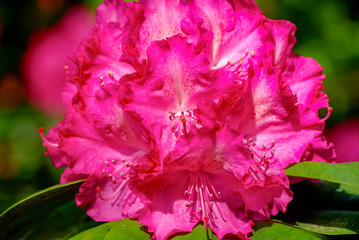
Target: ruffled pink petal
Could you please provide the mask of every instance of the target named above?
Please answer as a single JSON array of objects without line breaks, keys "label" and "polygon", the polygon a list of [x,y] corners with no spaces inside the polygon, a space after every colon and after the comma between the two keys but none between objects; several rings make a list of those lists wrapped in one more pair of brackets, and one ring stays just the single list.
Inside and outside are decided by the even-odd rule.
[{"label": "ruffled pink petal", "polygon": [[[173,234],[180,232],[190,232],[195,225],[200,221],[205,221],[208,225],[217,235],[220,238],[229,233],[235,234],[244,238],[251,230],[251,221],[244,215],[243,204],[239,196],[231,192],[235,185],[235,182],[228,181],[228,177],[224,183],[223,176],[214,177],[210,177],[215,189],[221,192],[221,199],[215,201],[213,205],[213,213],[215,217],[212,222],[209,215],[203,218],[196,208],[203,206],[208,210],[209,203],[207,199],[202,205],[200,199],[196,199],[193,203],[193,207],[187,207],[188,201],[185,195],[185,191],[191,183],[191,173],[187,171],[176,170],[175,172],[167,172],[156,179],[148,179],[148,182],[143,182],[138,189],[145,195],[148,200],[148,206],[147,210],[143,215],[139,217],[139,223],[148,226],[149,232],[154,232],[156,239],[166,239]],[[174,179],[183,179],[179,182]],[[195,189],[192,194],[196,194]]]},{"label": "ruffled pink petal", "polygon": [[74,84],[88,95],[93,96],[95,91],[103,84],[112,83],[116,83],[121,76],[133,72],[134,70],[132,66],[124,62],[118,61],[122,55],[123,49],[122,45],[123,35],[119,28],[119,25],[115,23],[109,23],[107,24],[97,24],[90,34],[90,37],[82,41],[76,54],[72,57],[79,70],[73,78]]},{"label": "ruffled pink petal", "polygon": [[244,153],[240,147],[242,144],[242,137],[235,136],[235,135],[226,129],[219,131],[211,130],[213,131],[204,131],[193,128],[190,133],[183,136],[178,139],[174,148],[171,159],[167,159],[164,163],[165,167],[175,167],[178,169],[207,171],[213,173],[226,171],[230,172],[239,179],[243,177],[249,166],[248,162]]},{"label": "ruffled pink petal", "polygon": [[[144,73],[139,73],[126,76],[122,79],[124,83],[129,85],[129,91],[127,95],[122,96],[129,100],[123,103],[125,111],[134,111],[140,114],[143,119],[144,125],[148,127],[155,122],[160,122],[166,128],[173,129],[176,136],[188,131],[188,129],[195,119],[191,113],[192,109],[195,105],[199,95],[206,91],[210,85],[210,79],[202,77],[202,73],[208,69],[208,64],[203,52],[197,53],[194,44],[187,43],[186,39],[178,35],[168,39],[153,43],[148,49],[148,62],[146,62],[146,69]],[[193,63],[188,66],[188,62]]]},{"label": "ruffled pink petal", "polygon": [[288,57],[292,54],[292,49],[296,41],[295,35],[296,28],[294,24],[288,21],[282,20],[275,20],[265,19],[262,24],[269,30],[269,34],[265,38],[265,47],[267,51],[267,59],[270,60],[270,64],[275,67],[279,70],[281,70],[286,62]]},{"label": "ruffled pink petal", "polygon": [[307,148],[303,155],[302,160],[303,161],[327,162],[336,162],[336,158],[335,145],[332,143],[327,142],[326,138],[321,135],[317,137],[309,144],[308,144]]},{"label": "ruffled pink petal", "polygon": [[293,195],[289,189],[289,182],[283,171],[282,171],[279,176],[268,176],[263,180],[259,181],[255,181],[240,191],[243,201],[244,201],[247,214],[254,220],[267,220],[272,215],[276,215],[280,211],[285,212],[287,204],[292,200],[292,195]]},{"label": "ruffled pink petal", "polygon": [[313,138],[319,135],[323,129],[324,120],[322,120],[310,109],[300,104],[297,104],[297,98],[290,90],[287,85],[283,85],[279,80],[280,72],[273,72],[270,67],[253,64],[255,72],[250,75],[250,86],[246,95],[243,95],[234,109],[231,115],[231,122],[235,127],[238,121],[238,130],[243,134],[245,138],[253,138],[259,145],[268,144],[275,140],[275,153],[277,157],[283,165],[285,167],[294,162],[299,162],[304,151]]},{"label": "ruffled pink petal", "polygon": [[323,80],[325,77],[323,74],[323,69],[313,58],[299,56],[295,54],[291,54],[287,61],[287,66],[283,73],[283,80],[289,85],[292,90],[298,97],[298,102],[304,105],[309,106],[317,113],[320,108],[328,108],[328,99],[327,95],[323,91],[324,89],[323,84]]},{"label": "ruffled pink petal", "polygon": [[60,183],[61,184],[63,184],[74,181],[86,179],[89,175],[85,174],[77,173],[70,168],[66,168],[62,174],[61,176]]},{"label": "ruffled pink petal", "polygon": [[[146,210],[139,218],[139,223],[148,226],[148,232],[154,232],[156,239],[160,240],[165,239],[178,232],[191,232],[193,228],[198,222],[198,220],[193,218],[187,210],[186,205],[186,201],[184,198],[184,190],[179,192],[179,189],[185,189],[188,180],[180,173],[175,174],[167,174],[163,177],[151,178],[147,178],[147,182],[141,182],[139,186],[137,187],[140,192],[145,195],[147,199]],[[176,181],[176,179],[183,179],[180,181]]]},{"label": "ruffled pink petal", "polygon": [[43,146],[47,148],[47,150],[45,154],[46,155],[50,156],[51,159],[55,167],[58,168],[64,166],[69,165],[71,159],[69,155],[61,149],[61,141],[59,133],[59,129],[64,125],[60,122],[58,125],[58,127],[54,127],[50,129],[47,136],[45,137],[43,133],[43,128],[39,128],[38,130],[43,141]]},{"label": "ruffled pink petal", "polygon": [[259,56],[262,56],[264,52],[264,39],[267,34],[268,36],[268,30],[261,24],[264,19],[260,12],[255,12],[245,9],[241,9],[239,12],[233,13],[233,29],[217,29],[218,33],[214,32],[212,63],[214,68],[220,68],[226,65],[228,61],[237,62],[241,61],[245,62],[248,54],[252,55],[253,53]]},{"label": "ruffled pink petal", "polygon": [[229,175],[221,175],[215,176],[211,175],[210,179],[213,184],[214,188],[219,191],[221,195],[220,199],[214,200],[213,214],[217,217],[212,220],[207,221],[209,226],[219,239],[223,238],[225,235],[230,234],[236,235],[242,239],[248,239],[248,233],[252,232],[252,227],[254,224],[248,217],[244,211],[245,205],[243,198],[240,194],[239,187],[240,183],[235,180]]},{"label": "ruffled pink petal", "polygon": [[[95,220],[98,221],[112,221],[124,219],[128,217],[133,218],[140,216],[144,206],[138,196],[138,195],[133,194],[127,180],[120,178],[118,171],[116,175],[113,171],[113,177],[117,178],[115,183],[110,176],[105,175],[100,171],[96,171],[91,174],[81,186],[78,194],[76,194],[76,204],[81,207],[86,207],[87,214]],[[110,167],[103,166],[106,171],[110,171]]]},{"label": "ruffled pink petal", "polygon": [[[137,115],[130,112],[125,112],[117,105],[117,96],[118,86],[109,84],[97,90],[96,95],[88,111],[68,111],[64,121],[60,124],[56,130],[56,135],[54,137],[50,134],[45,145],[48,145],[48,153],[55,161],[59,162],[56,157],[62,153],[62,156],[67,156],[66,162],[62,161],[61,163],[70,167],[77,173],[91,174],[93,170],[98,168],[106,161],[117,160],[138,154],[142,152],[142,155],[146,153],[151,152],[154,147],[151,136],[141,123],[142,120]],[[52,138],[58,142],[51,144]]]},{"label": "ruffled pink petal", "polygon": [[130,3],[126,3],[125,1],[111,0],[105,0],[102,4],[97,7],[96,12],[96,22],[101,24],[105,24],[109,22],[116,22],[124,25],[126,22],[126,17],[124,13],[127,6],[128,5],[133,4],[137,4],[132,2]]},{"label": "ruffled pink petal", "polygon": [[182,33],[182,21],[186,21],[190,24],[192,24],[191,16],[189,11],[190,11],[191,2],[188,2],[184,0],[156,0],[152,1],[143,1],[144,10],[146,19],[142,25],[140,30],[139,41],[137,45],[142,57],[144,57],[147,49],[153,41],[159,41],[171,37],[180,33]]}]

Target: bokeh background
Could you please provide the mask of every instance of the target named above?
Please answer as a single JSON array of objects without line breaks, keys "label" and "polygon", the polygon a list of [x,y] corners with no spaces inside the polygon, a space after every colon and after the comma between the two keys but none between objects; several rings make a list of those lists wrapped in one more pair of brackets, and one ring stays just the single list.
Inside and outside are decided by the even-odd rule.
[{"label": "bokeh background", "polygon": [[[58,183],[62,169],[55,169],[48,157],[44,155],[45,150],[42,146],[42,141],[37,129],[44,126],[45,132],[63,118],[63,107],[60,100],[59,90],[65,77],[66,65],[72,64],[68,57],[76,48],[77,44],[93,23],[95,8],[102,0],[71,1],[67,0],[33,0],[29,1],[1,0],[0,5],[0,213],[17,201],[39,190]],[[327,122],[326,134],[335,144],[339,161],[359,161],[359,9],[354,7],[356,0],[256,0],[267,17],[274,19],[285,19],[295,23],[298,29],[296,34],[297,40],[294,50],[298,54],[315,58],[323,67],[327,77],[324,83],[333,111]]]}]

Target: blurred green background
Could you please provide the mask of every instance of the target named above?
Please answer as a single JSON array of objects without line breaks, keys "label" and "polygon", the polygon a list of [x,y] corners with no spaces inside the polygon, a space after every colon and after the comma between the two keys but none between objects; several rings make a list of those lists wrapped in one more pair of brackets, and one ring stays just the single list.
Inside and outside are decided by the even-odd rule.
[{"label": "blurred green background", "polygon": [[[38,127],[44,127],[46,131],[62,119],[61,115],[56,116],[47,114],[31,104],[27,97],[24,77],[21,72],[21,62],[28,47],[30,38],[35,31],[47,29],[56,24],[72,6],[85,3],[94,13],[95,8],[102,0],[71,1],[63,0],[33,0],[29,1],[1,0],[0,5],[0,212],[19,200],[39,190],[57,183],[63,169],[55,169],[48,157],[44,156],[45,150],[42,146],[42,141],[37,131]],[[332,128],[348,119],[359,118],[359,9],[354,7],[355,0],[256,0],[267,17],[274,19],[285,19],[295,23],[298,29],[296,36],[297,40],[294,50],[298,54],[315,58],[324,68],[324,72],[327,77],[325,81],[325,92],[329,95],[330,103],[334,110],[327,123],[327,129]]]}]

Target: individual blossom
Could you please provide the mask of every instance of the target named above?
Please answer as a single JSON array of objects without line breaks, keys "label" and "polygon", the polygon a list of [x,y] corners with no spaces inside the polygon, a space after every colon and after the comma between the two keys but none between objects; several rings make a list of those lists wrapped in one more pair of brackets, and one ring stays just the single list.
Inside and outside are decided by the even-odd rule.
[{"label": "individual blossom", "polygon": [[84,38],[95,22],[93,14],[90,10],[83,6],[75,6],[69,10],[63,18],[54,26],[48,29],[37,32],[31,37],[29,45],[24,57],[22,65],[22,70],[26,83],[27,94],[31,103],[38,108],[50,115],[61,115],[65,112],[65,107],[62,101],[61,96],[62,89],[65,82],[66,71],[73,64],[68,56],[75,50],[80,41]]},{"label": "individual blossom", "polygon": [[[125,2],[108,0],[97,8],[97,23],[87,38],[83,40],[73,58],[76,68],[70,70],[63,98],[67,107],[66,117],[43,138],[48,153],[56,167],[67,166],[62,176],[61,183],[79,179],[86,179],[76,196],[77,205],[86,208],[89,215],[97,221],[110,221],[131,217],[148,227],[153,239],[167,239],[176,233],[189,232],[199,223],[212,230],[220,239],[229,234],[247,240],[255,220],[266,220],[280,211],[285,212],[292,195],[284,168],[302,161],[309,145],[322,137],[325,120],[331,115],[327,97],[323,91],[323,70],[316,61],[293,53],[295,26],[287,21],[268,20],[253,1],[227,1],[223,0],[191,1],[182,0]],[[328,108],[328,115],[322,119],[317,115],[320,108]]]}]

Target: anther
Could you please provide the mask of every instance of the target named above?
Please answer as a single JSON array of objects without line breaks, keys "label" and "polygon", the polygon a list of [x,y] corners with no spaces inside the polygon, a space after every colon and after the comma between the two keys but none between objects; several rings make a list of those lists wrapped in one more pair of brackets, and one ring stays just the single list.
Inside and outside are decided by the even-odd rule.
[{"label": "anther", "polygon": [[114,165],[116,163],[114,159],[113,158],[112,162]]},{"label": "anther", "polygon": [[114,74],[110,71],[107,72],[109,78],[113,79],[114,78]]},{"label": "anther", "polygon": [[106,173],[104,169],[103,168],[102,173],[105,177]]},{"label": "anther", "polygon": [[108,166],[109,166],[109,165],[108,161],[105,161],[105,165]]},{"label": "anther", "polygon": [[333,109],[332,107],[328,107],[327,110],[328,110],[327,115],[321,120],[323,121],[327,120],[329,117]]},{"label": "anther", "polygon": [[120,161],[125,162],[125,159],[123,158],[120,159],[122,160]]}]

